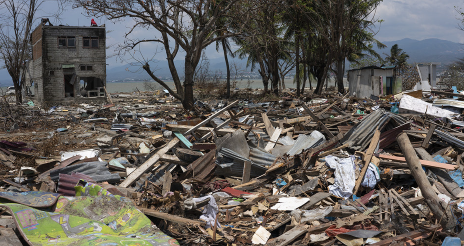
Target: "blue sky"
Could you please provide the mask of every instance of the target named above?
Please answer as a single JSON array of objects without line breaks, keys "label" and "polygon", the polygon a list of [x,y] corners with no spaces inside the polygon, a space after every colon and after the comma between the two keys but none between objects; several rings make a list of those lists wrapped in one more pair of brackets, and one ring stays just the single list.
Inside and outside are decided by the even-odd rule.
[{"label": "blue sky", "polygon": [[[382,41],[393,41],[408,38],[420,40],[430,38],[437,38],[457,42],[464,43],[464,31],[458,30],[459,16],[455,9],[455,6],[464,8],[464,0],[397,0],[385,0],[379,5],[374,17],[384,20],[379,29],[376,38]],[[55,1],[49,0],[42,5],[41,11],[37,15],[38,21],[42,17],[49,17],[54,25],[62,24],[71,26],[84,25],[90,25],[91,18],[95,18],[98,25],[105,24],[108,32],[107,37],[107,45],[111,47],[107,51],[109,66],[116,66],[130,62],[130,56],[125,56],[123,61],[114,56],[117,45],[124,42],[124,35],[132,25],[133,21],[129,19],[114,23],[104,18],[87,17],[82,9],[73,9],[69,6],[59,19],[53,18],[52,15],[57,7]],[[143,44],[140,48],[143,53],[152,55],[158,53],[154,58],[161,59],[165,59],[164,53],[155,44]],[[206,53],[210,59],[218,57],[222,57],[222,52],[216,52],[214,44],[207,48]],[[140,37],[153,34],[152,30],[138,30],[133,34]],[[177,59],[183,59],[182,55],[178,55]]]}]

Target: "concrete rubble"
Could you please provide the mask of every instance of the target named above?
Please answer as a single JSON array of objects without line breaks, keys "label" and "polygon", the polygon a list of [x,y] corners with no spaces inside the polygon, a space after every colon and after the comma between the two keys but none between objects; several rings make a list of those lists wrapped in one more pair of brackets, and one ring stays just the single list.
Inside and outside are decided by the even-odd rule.
[{"label": "concrete rubble", "polygon": [[6,242],[36,245],[90,245],[104,242],[121,245],[253,245],[456,245],[464,240],[464,160],[463,108],[459,103],[463,95],[433,90],[426,97],[406,94],[384,97],[378,100],[357,98],[328,91],[323,95],[298,99],[290,92],[278,99],[249,99],[197,101],[195,111],[185,111],[180,103],[165,95],[155,96],[151,93],[113,96],[111,104],[102,105],[81,104],[44,108],[31,104],[18,106],[0,102],[0,237]]}]

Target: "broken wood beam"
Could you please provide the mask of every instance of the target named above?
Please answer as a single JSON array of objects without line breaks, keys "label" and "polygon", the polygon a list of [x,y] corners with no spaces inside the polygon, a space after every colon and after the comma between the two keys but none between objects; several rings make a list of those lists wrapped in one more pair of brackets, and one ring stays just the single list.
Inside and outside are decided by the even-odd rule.
[{"label": "broken wood beam", "polygon": [[[419,160],[421,165],[428,167],[440,168],[450,170],[454,170],[458,167],[455,165],[441,163],[433,161],[423,160]],[[378,157],[383,159],[387,159],[397,161],[404,162],[407,160],[403,157],[391,156],[389,155],[379,154]]]},{"label": "broken wood beam", "polygon": [[251,162],[247,161],[245,161],[244,164],[242,179],[242,184],[248,183],[250,179],[251,167]]},{"label": "broken wood beam", "polygon": [[374,134],[374,135],[366,152],[363,159],[364,161],[364,165],[357,180],[356,181],[355,186],[353,192],[353,194],[357,194],[359,188],[363,180],[368,168],[375,150],[377,147],[379,142],[380,136],[380,130],[377,129]]},{"label": "broken wood beam", "polygon": [[[455,198],[460,198],[464,197],[464,190],[460,188],[458,184],[450,177],[448,173],[440,169],[436,168],[431,168],[430,170],[436,175],[438,179],[443,185],[449,193],[450,192]],[[433,158],[425,149],[421,148],[415,148],[415,150],[422,159],[429,161],[434,161]]]},{"label": "broken wood beam", "polygon": [[226,111],[233,106],[239,102],[238,100],[235,101],[229,104],[225,107],[217,111],[206,119],[196,125],[185,132],[184,135],[187,135],[194,132],[196,130],[209,122],[225,111]]},{"label": "broken wood beam", "polygon": [[[432,225],[427,231],[425,230],[420,230],[414,231],[399,235],[398,236],[389,238],[373,244],[370,244],[370,246],[386,246],[391,244],[394,242],[400,242],[404,240],[408,240],[422,236],[426,236],[429,233],[440,228],[440,225]],[[402,245],[404,244],[399,244]]]},{"label": "broken wood beam", "polygon": [[146,215],[150,216],[169,221],[175,223],[183,225],[195,225],[204,226],[207,224],[203,221],[200,221],[183,218],[178,216],[166,213],[159,212],[155,210],[143,208],[138,206],[137,208],[143,213]]},{"label": "broken wood beam", "polygon": [[320,118],[315,115],[303,101],[301,104],[305,111],[306,112],[312,117],[312,119],[318,123],[326,134],[328,135],[329,139],[333,138],[334,136],[320,119]]},{"label": "broken wood beam", "polygon": [[168,151],[177,145],[180,141],[178,138],[173,138],[171,141],[158,151],[135,170],[118,186],[126,188],[129,186],[138,179],[140,178],[140,176],[153,166],[156,163],[160,160],[161,156],[165,155]]},{"label": "broken wood beam", "polygon": [[436,126],[437,125],[432,124],[431,125],[427,134],[422,144],[423,149],[424,148],[428,148],[429,144],[429,142],[435,130]]},{"label": "broken wood beam", "polygon": [[[183,125],[166,124],[166,129],[174,132],[174,131],[182,133],[185,135],[186,132],[193,128],[193,126]],[[236,131],[238,129],[226,128],[222,128],[224,129],[219,129],[216,131],[215,132],[219,135],[224,135],[228,133],[232,133]],[[199,133],[202,134],[210,133],[212,130],[213,132],[215,128],[209,127],[200,127],[195,130]]]},{"label": "broken wood beam", "polygon": [[438,195],[434,192],[430,183],[423,169],[420,161],[406,133],[402,133],[397,137],[397,141],[404,155],[409,168],[419,187],[425,200],[433,214],[436,219],[439,220],[442,227],[446,230],[450,229],[454,227],[456,223],[454,218],[449,209],[445,209],[447,205],[439,199]]}]

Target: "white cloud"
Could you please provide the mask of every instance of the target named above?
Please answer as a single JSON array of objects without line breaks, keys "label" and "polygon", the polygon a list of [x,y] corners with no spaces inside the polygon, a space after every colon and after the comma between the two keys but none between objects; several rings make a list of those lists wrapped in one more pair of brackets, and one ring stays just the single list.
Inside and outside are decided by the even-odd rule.
[{"label": "white cloud", "polygon": [[464,40],[464,32],[458,29],[459,20],[458,19],[459,16],[454,7],[459,6],[464,7],[464,1],[446,0],[437,1],[431,0],[397,0],[395,1],[383,1],[379,6],[376,13],[376,17],[384,20],[376,37],[378,39],[382,41],[392,41],[407,38],[416,39],[420,40],[430,38],[436,38],[443,39],[455,42],[459,42]]}]

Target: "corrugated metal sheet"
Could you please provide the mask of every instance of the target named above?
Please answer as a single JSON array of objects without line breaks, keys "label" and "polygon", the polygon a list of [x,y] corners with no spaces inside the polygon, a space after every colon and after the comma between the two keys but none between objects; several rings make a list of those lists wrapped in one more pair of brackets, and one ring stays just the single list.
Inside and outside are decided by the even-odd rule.
[{"label": "corrugated metal sheet", "polygon": [[95,182],[90,176],[79,173],[74,173],[70,175],[60,173],[59,176],[58,186],[57,193],[67,196],[75,196],[75,189],[74,187],[78,184],[79,180],[83,179],[84,180],[90,182]]},{"label": "corrugated metal sheet", "polygon": [[277,156],[275,156],[258,148],[252,148],[250,151],[250,160],[254,163],[258,164],[259,165],[268,167],[272,165],[277,158]]},{"label": "corrugated metal sheet", "polygon": [[300,134],[297,139],[294,145],[293,146],[287,153],[290,157],[296,154],[299,154],[304,150],[311,148],[313,148],[319,145],[325,141],[325,138],[323,134],[316,130],[309,135],[310,136],[306,135]]},{"label": "corrugated metal sheet", "polygon": [[[348,132],[340,142],[344,144],[351,143],[351,148],[355,150],[362,150],[366,149],[370,142],[374,134],[376,129],[380,126],[386,123],[387,121],[392,120],[396,121],[396,123],[401,125],[406,123],[406,119],[401,116],[386,111],[382,109],[379,109],[366,116],[355,126]],[[386,130],[392,129],[396,126],[390,122],[387,125]]]},{"label": "corrugated metal sheet", "polygon": [[461,140],[449,134],[450,133],[443,132],[437,129],[435,129],[435,133],[437,133],[437,135],[445,141],[456,146],[460,148],[464,148],[464,141]]},{"label": "corrugated metal sheet", "polygon": [[455,99],[437,99],[433,101],[433,106],[441,107],[448,106],[464,109],[464,101],[460,101]]},{"label": "corrugated metal sheet", "polygon": [[257,177],[265,173],[267,168],[255,163],[249,159],[246,158],[227,148],[223,148],[219,151],[216,163],[218,165],[216,169],[216,175],[231,176],[236,176],[241,177],[243,173],[244,162],[247,161],[251,162],[251,166],[250,177]]},{"label": "corrugated metal sheet", "polygon": [[109,172],[108,168],[106,166],[108,162],[101,162],[97,161],[95,162],[88,162],[65,167],[60,169],[55,170],[50,173],[50,176],[53,181],[59,180],[59,173],[65,174],[69,174],[77,172],[90,176],[95,182],[102,182],[106,181],[110,183],[116,183],[120,181],[120,177],[118,173],[113,174]]}]

